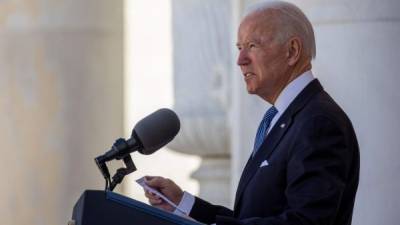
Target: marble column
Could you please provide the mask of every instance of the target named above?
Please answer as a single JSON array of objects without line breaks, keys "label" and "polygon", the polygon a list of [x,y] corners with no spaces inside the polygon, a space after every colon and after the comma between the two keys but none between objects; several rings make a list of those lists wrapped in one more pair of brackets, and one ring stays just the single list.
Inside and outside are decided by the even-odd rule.
[{"label": "marble column", "polygon": [[230,197],[230,179],[229,175],[230,167],[229,136],[229,120],[228,116],[231,58],[230,54],[231,38],[231,6],[230,1],[172,0],[173,42],[173,62],[174,86],[175,90],[174,97],[174,107],[181,120],[181,131],[169,147],[180,152],[202,156],[202,163],[200,167],[192,176],[200,182],[200,196],[212,202],[229,206],[231,204]]},{"label": "marble column", "polygon": [[400,47],[398,43],[400,32],[400,2],[388,0],[376,1],[351,1],[337,0],[324,3],[318,1],[311,4],[306,1],[299,1],[299,5],[308,13],[315,27],[317,46],[317,58],[314,63],[315,73],[327,90],[344,109],[348,114],[353,123],[359,141],[361,157],[360,181],[354,210],[353,225],[398,224],[400,220],[400,198],[398,194],[400,187],[400,180],[396,178],[400,167],[398,159],[400,155],[399,148],[400,142],[397,136],[400,131],[400,121],[397,117],[400,113],[399,90],[400,78],[398,74],[398,59],[400,55]]},{"label": "marble column", "polygon": [[122,1],[90,0],[23,0],[17,1],[0,1],[0,120],[1,154],[3,159],[0,166],[3,176],[0,192],[0,216],[3,224],[18,225],[39,224],[43,225],[66,224],[71,215],[73,205],[84,189],[102,189],[104,185],[102,178],[93,161],[94,157],[108,149],[114,139],[122,135],[122,80],[123,76],[122,59],[122,30],[123,6]]}]

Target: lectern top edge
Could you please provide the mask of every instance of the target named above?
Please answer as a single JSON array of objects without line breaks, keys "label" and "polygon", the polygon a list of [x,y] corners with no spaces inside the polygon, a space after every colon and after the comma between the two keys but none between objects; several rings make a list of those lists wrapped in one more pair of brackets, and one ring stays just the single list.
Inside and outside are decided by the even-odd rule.
[{"label": "lectern top edge", "polygon": [[201,223],[187,219],[159,209],[148,205],[144,203],[140,202],[119,194],[110,191],[106,191],[106,198],[117,203],[121,204],[126,206],[152,215],[168,221],[178,223],[176,224],[193,225],[201,225]]}]

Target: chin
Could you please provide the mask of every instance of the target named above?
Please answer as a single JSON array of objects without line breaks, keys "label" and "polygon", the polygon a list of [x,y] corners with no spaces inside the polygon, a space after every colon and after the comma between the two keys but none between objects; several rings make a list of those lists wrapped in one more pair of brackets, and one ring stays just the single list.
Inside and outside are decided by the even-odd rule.
[{"label": "chin", "polygon": [[249,94],[256,94],[257,93],[256,90],[249,88],[247,88],[248,95]]},{"label": "chin", "polygon": [[252,82],[252,80],[248,80],[246,83],[246,87],[248,94],[257,94],[257,93],[259,90],[258,86],[256,82]]}]

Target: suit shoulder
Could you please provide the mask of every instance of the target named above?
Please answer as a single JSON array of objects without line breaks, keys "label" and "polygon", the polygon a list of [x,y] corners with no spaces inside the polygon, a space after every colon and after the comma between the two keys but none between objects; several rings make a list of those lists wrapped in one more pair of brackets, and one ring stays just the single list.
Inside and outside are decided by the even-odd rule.
[{"label": "suit shoulder", "polygon": [[344,111],[333,99],[329,94],[324,91],[321,91],[312,97],[297,114],[294,118],[296,122],[295,123],[296,128],[303,131],[307,130],[311,132],[321,129],[338,129],[342,133],[355,138],[356,136],[353,126],[350,120]]},{"label": "suit shoulder", "polygon": [[299,116],[311,119],[312,118],[325,118],[330,120],[334,122],[345,123],[351,123],[347,115],[344,111],[339,105],[329,94],[324,91],[322,91],[314,96],[310,100],[299,113]]}]

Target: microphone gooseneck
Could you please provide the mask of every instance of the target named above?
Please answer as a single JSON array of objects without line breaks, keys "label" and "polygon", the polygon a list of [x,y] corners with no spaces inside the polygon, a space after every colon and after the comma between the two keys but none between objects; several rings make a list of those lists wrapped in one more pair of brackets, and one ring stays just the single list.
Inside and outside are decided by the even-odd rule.
[{"label": "microphone gooseneck", "polygon": [[[121,182],[124,176],[136,170],[136,168],[131,158],[130,153],[137,151],[142,154],[149,155],[160,149],[171,141],[177,134],[180,128],[180,122],[178,116],[170,109],[163,108],[156,111],[139,121],[135,126],[132,132],[131,137],[127,140],[120,138],[115,141],[111,149],[102,155],[95,158],[96,163],[106,181],[106,190],[113,190],[115,186]],[[119,160],[122,159],[127,167],[118,169],[116,174],[113,176],[113,180],[110,179],[110,174],[106,165],[107,162],[115,159]]]}]

